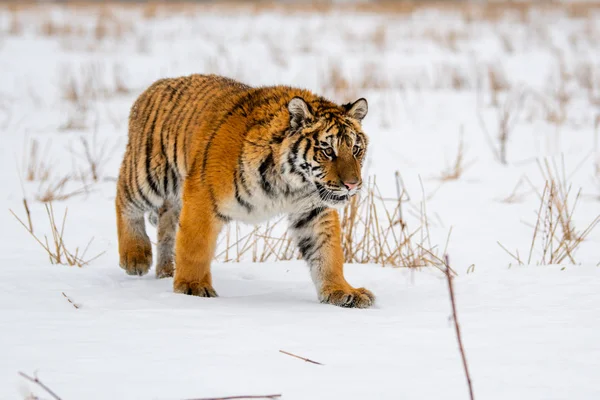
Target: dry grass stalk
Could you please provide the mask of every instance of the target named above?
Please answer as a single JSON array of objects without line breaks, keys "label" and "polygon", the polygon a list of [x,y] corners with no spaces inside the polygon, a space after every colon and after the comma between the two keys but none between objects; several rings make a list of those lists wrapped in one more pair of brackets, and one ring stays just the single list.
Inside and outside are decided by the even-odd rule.
[{"label": "dry grass stalk", "polygon": [[600,128],[600,114],[598,114],[597,116],[596,114],[596,119],[594,122],[594,152],[596,156],[596,159],[594,163],[594,173],[599,184],[600,182],[600,152],[598,149],[598,138],[600,137],[599,133],[598,128]]},{"label": "dry grass stalk", "polygon": [[385,48],[387,40],[387,35],[388,23],[380,23],[371,34],[371,40],[374,45],[377,49],[382,50]]},{"label": "dry grass stalk", "polygon": [[68,101],[79,110],[87,110],[91,102],[99,98],[103,91],[99,87],[104,71],[104,66],[99,63],[82,64],[78,72],[74,71],[65,67],[61,72],[61,79],[60,84],[63,98]]},{"label": "dry grass stalk", "polygon": [[46,36],[54,37],[69,36],[83,36],[86,30],[80,25],[74,25],[70,22],[64,22],[60,23],[56,21],[51,17],[41,23],[39,29],[41,35]]},{"label": "dry grass stalk", "polygon": [[22,34],[24,30],[24,26],[22,21],[20,17],[18,16],[16,12],[13,12],[11,17],[10,26],[9,24],[8,32],[10,35],[17,36]]},{"label": "dry grass stalk", "polygon": [[79,309],[80,307],[79,305],[73,302],[71,298],[67,296],[63,291],[62,294],[67,300],[75,309]]},{"label": "dry grass stalk", "polygon": [[347,79],[343,75],[340,69],[337,65],[333,65],[330,69],[328,78],[325,86],[325,90],[329,89],[336,96],[343,96],[347,95],[350,90],[351,85]]},{"label": "dry grass stalk", "polygon": [[132,29],[131,25],[120,19],[110,6],[103,6],[98,12],[97,21],[94,30],[94,36],[97,41],[101,41],[110,37],[110,38],[119,39],[126,33],[130,32]]},{"label": "dry grass stalk", "polygon": [[40,186],[38,193],[35,197],[39,201],[45,203],[50,203],[56,201],[63,201],[75,196],[83,194],[88,192],[88,187],[86,186],[70,192],[64,192],[67,183],[71,181],[71,176],[65,176],[57,181],[49,184]]},{"label": "dry grass stalk", "polygon": [[290,356],[296,358],[303,360],[303,361],[318,365],[323,365],[322,363],[303,357],[299,356],[289,352],[283,350],[279,350],[279,352]]},{"label": "dry grass stalk", "polygon": [[86,113],[86,109],[79,108],[76,110],[69,110],[68,115],[69,115],[67,121],[59,127],[59,130],[64,131],[80,131],[84,130],[88,128],[86,121],[87,118]]},{"label": "dry grass stalk", "polygon": [[[29,376],[22,372],[18,372],[19,375],[29,381],[39,386],[55,400],[61,400],[61,398],[52,390],[42,382],[39,379],[35,373],[33,377]],[[31,398],[38,399],[37,397],[33,397]]]},{"label": "dry grass stalk", "polygon": [[119,144],[118,141],[114,146],[109,146],[108,141],[106,140],[100,144],[97,139],[98,133],[98,125],[96,124],[91,140],[84,136],[80,137],[80,147],[78,148],[69,147],[68,150],[76,157],[85,162],[87,169],[87,173],[82,172],[82,177],[89,176],[94,182],[98,182],[101,179],[103,170],[105,166],[114,154]]},{"label": "dry grass stalk", "polygon": [[560,264],[566,262],[576,265],[575,253],[578,248],[600,222],[600,214],[589,223],[586,228],[580,231],[575,228],[573,221],[573,216],[582,190],[578,191],[571,206],[570,206],[572,187],[567,181],[563,163],[561,172],[556,164],[551,165],[547,160],[542,164],[538,164],[545,180],[545,185],[540,197],[540,204],[537,214],[537,219],[534,227],[527,260],[522,259],[518,250],[513,253],[500,243],[498,243],[519,265],[532,264],[534,252],[537,252],[539,258],[535,261],[536,265]]},{"label": "dry grass stalk", "polygon": [[502,107],[497,110],[496,120],[497,124],[496,131],[496,137],[497,145],[494,141],[480,111],[478,113],[478,119],[483,132],[486,136],[488,143],[496,159],[503,164],[507,165],[507,146],[512,132],[519,119],[520,112],[522,111],[525,98],[525,93],[518,92],[508,96]]},{"label": "dry grass stalk", "polygon": [[489,66],[487,70],[488,74],[488,78],[491,95],[491,100],[492,106],[497,107],[499,103],[499,95],[510,90],[510,85],[503,70],[496,66]]},{"label": "dry grass stalk", "polygon": [[469,390],[470,400],[474,400],[474,397],[471,379],[469,371],[468,366],[461,335],[460,326],[458,320],[456,308],[456,302],[454,293],[453,282],[453,276],[450,271],[449,265],[449,261],[448,254],[444,256],[446,267],[445,273],[447,280],[448,284],[451,303],[452,311],[452,318],[454,323],[456,335],[458,343],[464,370],[468,385]]},{"label": "dry grass stalk", "polygon": [[25,181],[46,181],[50,176],[50,165],[51,163],[47,158],[49,150],[49,142],[47,142],[44,151],[40,153],[39,142],[34,138],[30,143],[28,156],[25,152],[24,163],[24,168],[26,172],[25,177]]},{"label": "dry grass stalk", "polygon": [[234,396],[220,397],[202,398],[186,399],[189,400],[233,400],[256,399],[277,399],[281,397],[283,395],[279,394],[271,394],[269,395],[246,395]]},{"label": "dry grass stalk", "polygon": [[[33,231],[33,227],[29,219],[29,226],[24,223],[12,210],[8,210],[30,234],[35,240],[46,252],[50,260],[51,264],[59,264],[73,266],[83,267],[102,255],[103,252],[89,259],[85,258],[87,251],[93,240],[92,238],[81,252],[78,246],[74,252],[68,249],[64,241],[64,233],[68,209],[66,209],[61,223],[57,225],[52,204],[44,204],[48,218],[51,231],[51,240],[49,241],[47,235],[42,238],[37,236]],[[28,213],[27,205],[26,209]]]},{"label": "dry grass stalk", "polygon": [[[402,185],[397,199],[383,199],[373,178],[368,183],[365,196],[356,196],[340,211],[342,244],[345,263],[373,263],[390,266],[415,268],[431,266],[441,269],[444,264],[437,246],[431,244],[427,211],[423,203],[417,214],[420,226],[411,230],[403,214],[403,206],[408,199]],[[273,260],[287,260],[298,259],[299,255],[294,244],[286,231],[287,227],[283,218],[274,222],[252,228],[250,232],[243,234],[240,225],[232,225],[226,228],[219,242],[220,252],[216,254],[215,259],[220,262],[240,261],[244,259],[250,259],[254,262],[263,262]]]},{"label": "dry grass stalk", "polygon": [[464,136],[462,128],[461,132],[458,149],[455,161],[454,161],[453,165],[448,167],[444,170],[438,180],[445,181],[450,181],[457,180],[463,175],[467,168],[473,164],[471,163],[465,164],[464,143]]},{"label": "dry grass stalk", "polygon": [[121,65],[115,65],[113,70],[114,82],[115,82],[114,87],[115,93],[121,95],[125,95],[130,94],[134,91],[126,84],[127,80],[125,76],[124,69]]},{"label": "dry grass stalk", "polygon": [[511,204],[523,202],[528,194],[532,192],[523,191],[522,189],[525,184],[527,180],[523,175],[518,181],[511,193],[500,201],[504,203]]}]

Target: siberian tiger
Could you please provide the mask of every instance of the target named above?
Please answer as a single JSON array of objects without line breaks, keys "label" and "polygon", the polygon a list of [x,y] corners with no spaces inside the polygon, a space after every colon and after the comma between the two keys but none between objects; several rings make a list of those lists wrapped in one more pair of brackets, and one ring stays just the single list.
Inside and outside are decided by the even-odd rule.
[{"label": "siberian tiger", "polygon": [[204,297],[217,297],[212,285],[210,265],[214,255],[218,235],[223,225],[232,220],[257,223],[282,213],[289,214],[289,226],[302,257],[308,262],[320,302],[346,307],[366,308],[374,304],[374,294],[363,288],[354,288],[344,279],[340,224],[336,208],[345,204],[362,187],[361,170],[368,141],[361,128],[361,121],[367,114],[368,106],[365,98],[340,106],[306,90],[284,86],[252,87],[217,75],[193,75],[185,77],[158,80],[142,93],[132,107],[129,119],[129,138],[117,184],[116,207],[120,265],[129,275],[145,275],[152,264],[151,243],[145,231],[144,215],[149,212],[151,220],[157,221],[158,233],[156,276],[160,278],[174,276],[174,292]]}]

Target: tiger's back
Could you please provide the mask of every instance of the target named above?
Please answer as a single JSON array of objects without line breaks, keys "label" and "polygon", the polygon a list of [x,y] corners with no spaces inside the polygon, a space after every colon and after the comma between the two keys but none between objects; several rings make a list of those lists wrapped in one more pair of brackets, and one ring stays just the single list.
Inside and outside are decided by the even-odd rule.
[{"label": "tiger's back", "polygon": [[[247,86],[227,78],[208,75],[192,75],[186,77],[163,79],[156,82],[140,95],[131,109],[129,120],[129,140],[120,173],[119,193],[125,197],[121,203],[130,207],[126,212],[141,212],[158,210],[163,204],[165,199],[179,197],[181,186],[187,175],[193,161],[189,145],[193,133],[200,131],[199,126],[212,122],[220,108],[215,105],[225,107],[236,101],[237,97],[252,89]],[[196,145],[201,144],[203,137],[194,137]]]}]

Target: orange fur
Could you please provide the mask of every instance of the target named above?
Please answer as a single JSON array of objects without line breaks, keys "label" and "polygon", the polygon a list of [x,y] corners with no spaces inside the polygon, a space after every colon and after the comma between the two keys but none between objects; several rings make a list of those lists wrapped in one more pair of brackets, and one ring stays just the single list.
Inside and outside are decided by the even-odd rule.
[{"label": "orange fur", "polygon": [[282,86],[253,88],[230,79],[213,75],[194,75],[157,81],[138,98],[131,111],[129,125],[129,141],[119,175],[116,203],[120,264],[128,273],[141,275],[147,272],[151,263],[150,243],[144,228],[144,213],[150,212],[158,224],[159,246],[156,272],[158,277],[171,276],[175,270],[174,291],[206,297],[217,296],[212,284],[210,268],[220,228],[231,219],[257,223],[279,213],[287,213],[301,252],[309,264],[321,301],[344,306],[368,307],[375,298],[366,289],[353,289],[344,278],[338,213],[332,208],[345,203],[361,186],[360,172],[368,140],[362,132],[360,122],[367,112],[366,100],[361,99],[352,104],[339,106],[306,90]]}]

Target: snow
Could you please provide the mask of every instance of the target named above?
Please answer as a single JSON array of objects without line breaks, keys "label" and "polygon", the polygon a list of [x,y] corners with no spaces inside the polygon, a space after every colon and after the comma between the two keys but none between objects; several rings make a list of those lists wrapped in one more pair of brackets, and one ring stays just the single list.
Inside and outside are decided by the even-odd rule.
[{"label": "snow", "polygon": [[[600,94],[600,75],[593,71],[594,87],[589,91],[581,85],[576,71],[583,66],[598,72],[599,17],[569,18],[565,12],[533,12],[525,21],[515,18],[467,21],[455,12],[433,11],[387,15],[341,11],[326,13],[247,12],[213,9],[144,19],[135,8],[113,11],[124,31],[117,36],[111,21],[106,38],[96,40],[94,30],[98,18],[91,9],[32,8],[16,13],[0,8],[0,211],[0,350],[0,399],[23,399],[31,393],[48,399],[41,389],[19,377],[17,372],[34,373],[64,399],[176,399],[237,395],[282,394],[282,399],[466,399],[468,394],[452,321],[447,281],[435,267],[410,270],[370,264],[345,266],[349,283],[371,289],[378,298],[373,310],[352,310],[319,304],[306,266],[301,261],[220,263],[212,265],[216,300],[172,294],[172,279],[129,277],[118,267],[114,210],[115,179],[126,140],[127,113],[136,95],[157,78],[214,71],[255,85],[279,83],[307,87],[343,103],[364,96],[370,101],[365,128],[371,139],[364,176],[375,176],[384,197],[395,197],[394,171],[400,171],[415,211],[426,198],[432,244],[442,248],[452,227],[448,253],[454,269],[458,314],[476,397],[488,399],[600,399],[600,343],[597,339],[600,322],[600,228],[592,232],[575,254],[576,264],[519,266],[498,244],[528,255],[544,180],[535,159],[563,165],[574,195],[580,187],[583,191],[572,220],[581,231],[600,213],[599,138],[594,126]],[[72,174],[64,193],[86,187],[85,193],[53,203],[57,217],[68,207],[65,242],[83,248],[93,236],[88,256],[101,256],[82,268],[50,264],[42,249],[6,210],[25,216],[21,198],[28,197],[36,234],[48,233],[45,209],[35,196],[67,174]],[[480,126],[478,110],[494,138],[498,110],[505,104],[507,93],[499,95],[499,107],[493,107],[486,81],[490,64],[502,71],[513,93],[527,92],[508,145],[508,166],[496,162]],[[46,182],[24,180],[31,141],[36,140],[52,174]],[[79,138],[95,141],[94,150],[106,149],[98,183],[77,177],[88,172]],[[93,97],[85,101],[88,110],[78,109],[63,96],[71,78],[82,89],[89,74],[93,75]],[[457,181],[441,182],[436,178],[454,161],[462,134],[469,169]],[[74,34],[43,36],[42,25],[49,20],[75,26]],[[565,121],[557,125],[548,116],[548,110],[560,110],[556,91],[568,93]],[[522,179],[522,200],[512,203],[502,202]],[[130,93],[115,93],[117,72],[121,70]],[[351,88],[343,90],[332,86],[332,70],[342,76]],[[73,117],[83,120],[84,130],[60,129]],[[284,350],[325,364],[314,365],[278,352]],[[24,24],[20,33],[10,32],[15,16]],[[415,227],[420,217],[407,211],[407,222]],[[501,40],[512,42],[513,51],[507,50]],[[453,74],[464,82],[454,88]],[[542,256],[536,247],[533,260]],[[384,39],[376,39],[383,26]]]},{"label": "snow", "polygon": [[[282,393],[284,399],[375,398],[467,398],[466,386],[453,328],[446,280],[428,271],[408,272],[368,265],[348,265],[346,273],[350,282],[368,287],[378,295],[378,305],[372,310],[342,309],[317,303],[307,270],[300,261],[262,264],[215,264],[215,286],[221,297],[214,299],[201,299],[172,294],[170,280],[155,280],[151,275],[137,280],[110,265],[79,270],[64,268],[41,268],[33,263],[0,270],[3,346],[0,364],[2,396],[11,399],[20,383],[15,371],[38,372],[40,378],[64,398],[176,399],[215,396]],[[596,379],[599,371],[600,347],[597,338],[600,269],[583,267],[566,269],[554,266],[518,268],[465,275],[455,279],[458,312],[475,391],[479,398],[593,399],[600,395]],[[281,349],[325,364],[321,367],[280,353]],[[82,308],[76,309],[60,294],[64,292]]]}]

